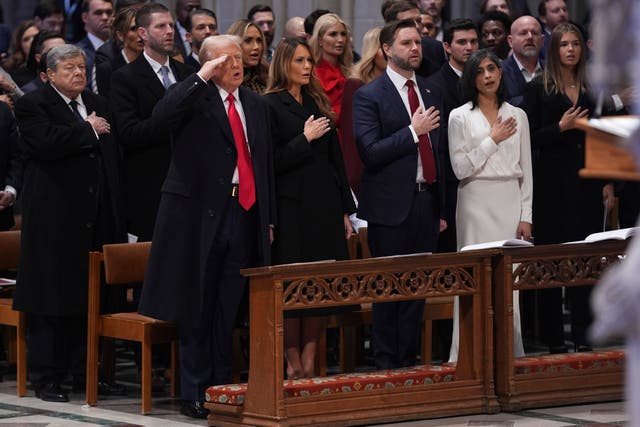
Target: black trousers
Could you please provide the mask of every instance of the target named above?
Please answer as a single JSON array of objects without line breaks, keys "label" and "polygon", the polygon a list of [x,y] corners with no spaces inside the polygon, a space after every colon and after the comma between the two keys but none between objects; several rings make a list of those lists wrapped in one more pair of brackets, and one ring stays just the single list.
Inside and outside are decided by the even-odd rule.
[{"label": "black trousers", "polygon": [[28,350],[27,354],[28,376],[30,381],[35,388],[51,382],[60,384],[69,375],[78,378],[84,378],[86,370],[86,336],[87,332],[86,321],[86,316],[52,316],[27,313],[27,344]]},{"label": "black trousers", "polygon": [[214,241],[206,268],[203,312],[197,324],[180,324],[180,337],[181,391],[182,400],[204,400],[204,391],[208,386],[231,383],[232,378],[232,338],[237,312],[247,287],[247,279],[240,274],[240,269],[250,266],[255,259],[258,234],[255,205],[248,213],[239,204],[237,198],[231,198],[222,226]]},{"label": "black trousers", "polygon": [[[415,365],[420,338],[425,300],[380,303],[373,304],[372,316],[373,324],[372,337],[375,362],[378,369],[390,369]],[[426,191],[415,193],[410,213],[403,223],[397,226],[391,226],[369,223],[368,228],[368,236],[371,253],[374,257],[436,251],[439,231],[439,205],[436,188],[433,187]]]}]

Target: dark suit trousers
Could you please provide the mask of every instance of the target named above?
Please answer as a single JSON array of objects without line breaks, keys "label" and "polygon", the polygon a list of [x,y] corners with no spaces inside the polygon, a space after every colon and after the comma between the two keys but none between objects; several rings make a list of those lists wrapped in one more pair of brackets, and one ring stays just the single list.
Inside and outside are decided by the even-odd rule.
[{"label": "dark suit trousers", "polygon": [[[421,330],[425,300],[419,300],[373,304],[373,347],[376,366],[379,369],[390,369],[415,365]],[[368,241],[372,255],[376,257],[380,256],[399,255],[424,252],[436,252],[439,230],[439,208],[437,188],[433,186],[430,190],[415,193],[410,213],[403,223],[397,226],[391,226],[369,223],[368,228],[369,232]]]},{"label": "dark suit trousers", "polygon": [[69,373],[75,378],[84,378],[86,369],[86,316],[52,316],[27,313],[27,343],[28,347],[27,358],[29,380],[35,388],[50,382],[61,383]]},{"label": "dark suit trousers", "polygon": [[204,400],[204,391],[208,386],[232,383],[232,337],[237,311],[247,286],[247,279],[240,275],[240,269],[250,266],[255,258],[257,231],[256,206],[247,212],[239,204],[237,198],[231,198],[226,214],[209,255],[205,276],[201,320],[196,324],[180,324],[181,393],[183,400]]}]

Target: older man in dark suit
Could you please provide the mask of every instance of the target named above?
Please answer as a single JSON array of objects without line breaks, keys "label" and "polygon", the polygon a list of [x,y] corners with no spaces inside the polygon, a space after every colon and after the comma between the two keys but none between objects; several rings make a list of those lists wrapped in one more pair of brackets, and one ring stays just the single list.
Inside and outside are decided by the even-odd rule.
[{"label": "older man in dark suit", "polygon": [[243,76],[241,39],[230,34],[206,38],[200,52],[204,64],[200,70],[172,88],[154,109],[154,117],[171,128],[173,152],[170,168],[162,189],[162,196],[153,237],[153,244],[139,310],[143,314],[178,323],[180,330],[180,345],[182,413],[195,418],[205,418],[209,412],[202,405],[206,386],[231,382],[231,340],[236,314],[246,286],[246,281],[238,270],[251,266],[268,264],[270,259],[270,226],[274,224],[275,212],[272,158],[268,110],[262,99],[242,86]]},{"label": "older man in dark suit", "polygon": [[86,89],[84,54],[79,47],[65,44],[51,49],[47,55],[48,83],[43,87],[22,97],[16,104],[16,116],[21,133],[25,155],[24,184],[22,190],[23,214],[21,242],[21,267],[18,274],[14,308],[27,313],[27,332],[29,377],[38,397],[47,401],[68,401],[67,393],[59,386],[69,373],[77,384],[84,384],[86,341],[88,251],[100,249],[104,243],[122,242],[124,235],[119,213],[117,150],[110,134],[106,103]]},{"label": "older man in dark suit", "polygon": [[524,95],[527,83],[531,81],[534,77],[542,72],[544,64],[539,58],[543,44],[544,38],[540,24],[537,19],[531,16],[521,16],[512,23],[510,33],[507,39],[512,51],[512,55],[507,58],[503,63],[503,78],[507,95],[508,102],[518,107],[522,107],[524,102]]},{"label": "older man in dark suit", "polygon": [[0,102],[0,231],[9,230],[14,224],[13,205],[21,188],[23,164],[19,146],[19,136],[13,114],[9,106],[5,103]]},{"label": "older man in dark suit", "polygon": [[[436,251],[439,232],[447,227],[443,217],[444,181],[442,169],[438,164],[439,110],[441,101],[415,73],[422,59],[420,36],[413,20],[391,22],[384,27],[380,35],[381,46],[388,61],[386,72],[357,91],[354,98],[353,114],[356,143],[364,165],[360,191],[359,217],[368,221],[370,249],[374,257]],[[415,301],[373,304],[373,338],[376,367],[386,369],[414,365],[416,357],[425,300]]]},{"label": "older man in dark suit", "polygon": [[168,57],[173,50],[174,28],[174,21],[168,9],[161,4],[151,3],[140,8],[136,14],[138,33],[144,44],[144,51],[137,59],[114,72],[112,77],[110,97],[110,109],[114,124],[116,137],[123,154],[123,180],[125,200],[127,231],[138,237],[138,241],[150,241],[153,231],[153,227],[160,199],[160,189],[167,172],[171,154],[169,136],[161,122],[151,116],[152,111],[157,102],[164,96],[166,89],[177,81],[181,81],[191,73],[191,69],[183,64]]}]

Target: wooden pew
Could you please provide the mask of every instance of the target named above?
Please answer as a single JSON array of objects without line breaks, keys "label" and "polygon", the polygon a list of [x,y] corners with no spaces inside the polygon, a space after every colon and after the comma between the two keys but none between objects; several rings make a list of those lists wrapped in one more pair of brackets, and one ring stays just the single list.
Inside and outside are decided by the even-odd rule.
[{"label": "wooden pew", "polygon": [[[363,304],[359,310],[327,316],[318,345],[318,354],[316,360],[316,371],[321,376],[325,376],[327,372],[327,330],[333,328],[339,329],[339,361],[340,373],[353,372],[356,366],[356,362],[362,359],[363,347],[362,327],[372,323],[372,317],[371,304]],[[423,316],[423,323],[421,337],[421,363],[426,364],[430,363],[432,359],[433,320],[452,319],[453,315],[453,297],[434,297],[426,300]],[[350,260],[372,258],[368,245],[368,227],[361,227],[358,234],[352,235],[348,242]]]},{"label": "wooden pew", "polygon": [[495,311],[495,388],[502,411],[518,411],[523,409],[622,399],[623,395],[623,365],[624,357],[622,351],[598,351],[579,353],[555,354],[532,357],[514,358],[513,341],[513,290],[527,291],[539,289],[591,285],[596,284],[603,270],[616,261],[624,252],[626,241],[606,241],[597,243],[562,245],[545,245],[529,248],[505,249],[494,259],[493,274],[493,304]]},{"label": "wooden pew", "polygon": [[[248,383],[208,388],[205,406],[211,411],[208,424],[219,426],[342,426],[477,413],[494,413],[498,408],[493,388],[493,312],[490,293],[492,251],[448,254],[404,256],[351,261],[297,264],[251,269],[242,272],[250,278],[250,366]],[[283,312],[287,310],[450,296],[460,295],[461,318],[460,353],[457,366],[433,367],[434,372],[440,371],[445,378],[430,378],[424,382],[389,385],[396,372],[382,371],[378,376],[383,385],[359,388],[356,380],[347,390],[344,385],[345,377],[320,377],[308,382],[330,384],[326,389],[312,393],[302,389],[300,380],[284,380],[283,347]]]}]

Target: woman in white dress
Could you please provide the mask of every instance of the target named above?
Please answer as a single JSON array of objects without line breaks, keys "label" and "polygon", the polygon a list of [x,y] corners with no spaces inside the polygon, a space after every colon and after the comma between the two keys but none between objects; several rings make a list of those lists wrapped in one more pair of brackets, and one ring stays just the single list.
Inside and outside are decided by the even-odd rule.
[{"label": "woman in white dress", "polygon": [[[458,250],[468,245],[499,240],[514,239],[530,240],[532,220],[532,173],[529,126],[527,117],[524,111],[507,103],[505,99],[505,93],[500,60],[490,51],[483,49],[471,55],[465,66],[460,84],[463,99],[467,103],[451,111],[449,119],[449,148],[453,171],[460,181],[458,189],[456,217]],[[521,333],[517,292],[514,292],[514,351],[516,358],[524,355]],[[454,332],[449,362],[457,361],[458,328],[457,300],[454,312]]]}]

